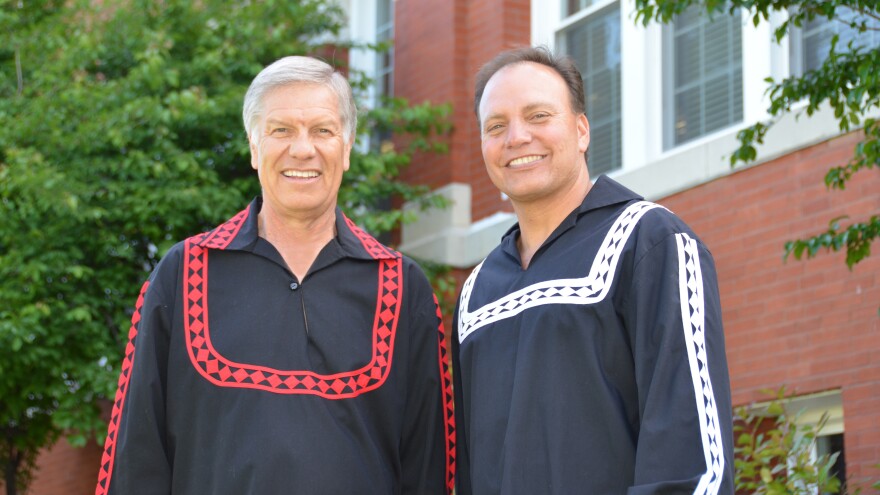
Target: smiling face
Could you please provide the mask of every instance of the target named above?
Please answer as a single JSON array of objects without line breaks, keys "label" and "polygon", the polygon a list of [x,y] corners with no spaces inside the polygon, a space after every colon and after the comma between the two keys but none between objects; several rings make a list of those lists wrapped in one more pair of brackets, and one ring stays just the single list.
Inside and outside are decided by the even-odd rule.
[{"label": "smiling face", "polygon": [[263,110],[254,134],[249,136],[252,166],[258,173],[264,199],[263,208],[266,213],[285,218],[311,220],[334,214],[338,192],[344,172],[348,170],[351,143],[345,141],[336,95],[327,86],[308,83],[299,83],[273,89],[264,96],[262,103]]},{"label": "smiling face", "polygon": [[524,62],[504,67],[493,75],[487,83],[479,105],[483,158],[490,178],[495,185],[511,199],[516,208],[540,202],[561,200],[583,190],[584,181],[590,181],[584,156],[589,143],[589,126],[584,113],[575,114],[571,108],[568,88],[562,78],[550,67],[531,62]]}]

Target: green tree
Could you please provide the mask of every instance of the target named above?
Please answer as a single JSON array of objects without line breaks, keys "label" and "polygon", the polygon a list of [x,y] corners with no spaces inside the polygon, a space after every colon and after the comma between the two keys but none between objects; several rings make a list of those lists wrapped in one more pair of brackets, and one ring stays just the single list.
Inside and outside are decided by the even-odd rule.
[{"label": "green tree", "polygon": [[[827,104],[832,108],[842,133],[861,126],[864,137],[855,147],[853,157],[846,163],[833,166],[824,177],[827,188],[842,190],[857,173],[875,173],[880,166],[880,122],[866,116],[880,109],[880,78],[876,69],[880,64],[880,46],[866,47],[858,35],[843,47],[836,34],[832,40],[827,58],[819,68],[778,81],[768,79],[769,120],[752,125],[738,132],[740,147],[731,154],[731,165],[753,161],[757,156],[756,145],[761,144],[772,125],[801,102],[807,102],[803,110],[809,116]],[[880,30],[880,12],[876,0],[636,0],[636,19],[646,25],[652,21],[668,23],[677,15],[690,8],[699,9],[709,15],[717,15],[741,9],[747,11],[753,23],[767,22],[774,11],[788,12],[788,19],[776,28],[774,34],[777,43],[781,42],[791,30],[815,19],[826,19],[830,22],[846,25],[860,34]],[[850,268],[870,255],[870,246],[880,235],[880,215],[873,215],[869,218],[842,226],[843,217],[831,220],[827,230],[808,238],[789,241],[785,245],[785,257],[792,255],[797,259],[814,257],[821,249],[846,252],[846,264]]]},{"label": "green tree", "polygon": [[[140,285],[161,256],[178,240],[213,227],[235,213],[260,191],[250,165],[248,146],[241,122],[241,102],[247,86],[261,68],[283,55],[321,53],[320,40],[334,39],[343,25],[342,13],[332,2],[317,0],[185,1],[115,0],[0,0],[0,171],[0,455],[7,495],[24,489],[31,478],[37,453],[65,433],[75,446],[106,432],[100,413],[100,400],[113,397],[133,306]],[[378,128],[411,135],[407,145],[383,153],[355,151],[339,200],[353,220],[377,234],[396,227],[404,219],[400,210],[386,207],[390,199],[437,206],[441,201],[395,179],[417,149],[443,150],[442,141],[428,138],[446,132],[448,107],[414,106],[393,99],[386,107],[363,114],[360,135]],[[357,88],[367,83],[357,74],[350,74]]]},{"label": "green tree", "polygon": [[818,493],[840,493],[842,480],[836,477],[833,469],[839,453],[814,456],[818,436],[827,421],[827,415],[823,415],[817,425],[798,423],[800,412],[792,413],[786,410],[785,403],[787,398],[784,386],[773,395],[772,401],[764,407],[739,407],[734,410],[735,462],[735,488],[737,492],[758,495],[812,495]]}]

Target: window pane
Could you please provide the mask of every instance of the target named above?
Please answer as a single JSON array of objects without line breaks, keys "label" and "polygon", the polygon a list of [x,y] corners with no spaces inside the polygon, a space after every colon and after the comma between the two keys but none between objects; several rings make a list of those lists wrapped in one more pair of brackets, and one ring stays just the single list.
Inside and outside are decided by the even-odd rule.
[{"label": "window pane", "polygon": [[694,8],[690,8],[678,15],[674,21],[675,29],[678,31],[686,29],[688,27],[695,27],[699,25],[702,13],[700,9]]},{"label": "window pane", "polygon": [[380,28],[387,24],[392,22],[393,13],[393,9],[392,0],[377,0],[377,24]]},{"label": "window pane", "polygon": [[675,68],[676,72],[676,80],[686,84],[687,80],[695,82],[699,80],[700,70],[700,54],[699,31],[692,29],[675,37],[675,50],[677,63]]},{"label": "window pane", "polygon": [[[827,58],[831,47],[832,37],[838,35],[837,52],[848,50],[847,45],[852,42],[854,47],[863,48],[875,48],[880,47],[880,20],[861,15],[848,8],[840,8],[837,12],[837,16],[833,21],[826,18],[816,18],[803,24],[800,40],[801,47],[791,46],[791,52],[793,59],[800,53],[803,58],[800,65],[803,69],[801,73],[819,68]],[[854,22],[858,26],[864,23],[866,28],[865,32],[859,32],[858,27],[850,26]],[[793,43],[796,43],[798,38],[792,37]]]},{"label": "window pane", "polygon": [[611,146],[603,146],[599,143],[605,143],[619,141],[619,122],[611,121],[599,124],[591,123],[590,133],[591,137],[591,143],[588,152],[588,165],[591,177],[597,177],[601,174],[614,170],[613,163],[620,163],[620,148]]},{"label": "window pane", "polygon": [[719,129],[733,123],[732,118],[734,112],[732,99],[726,97],[730,92],[729,82],[726,76],[706,81],[705,90],[705,107],[704,111],[705,119],[705,130]]},{"label": "window pane", "polygon": [[574,14],[596,3],[596,0],[563,0],[565,3],[565,10],[564,15],[567,16]]},{"label": "window pane", "polygon": [[[386,52],[379,54],[377,62],[376,73],[376,91],[379,96],[391,96],[393,93],[392,81],[393,82],[394,49],[392,45]],[[393,5],[392,0],[377,0],[377,42],[385,42],[393,39]]]},{"label": "window pane", "polygon": [[740,15],[738,9],[734,15],[718,14],[713,19],[700,14],[700,9],[692,8],[676,18],[672,26],[666,29],[666,65],[673,64],[673,69],[664,92],[666,100],[667,148],[680,144],[733,124],[742,119],[742,51]]},{"label": "window pane", "polygon": [[817,68],[822,65],[829,52],[831,41],[834,34],[829,25],[825,24],[814,30],[810,33],[804,36],[804,42],[805,70],[812,70]]},{"label": "window pane", "polygon": [[596,177],[602,173],[620,168],[621,164],[621,140],[620,136],[621,116],[620,83],[620,11],[616,2],[608,8],[587,17],[562,33],[559,45],[571,56],[580,70],[584,81],[585,109],[591,128],[591,138],[588,161],[591,176]]},{"label": "window pane", "polygon": [[694,88],[684,91],[677,95],[675,99],[675,121],[673,121],[675,141],[677,143],[685,142],[699,136],[703,125],[701,114],[701,94],[699,86]]},{"label": "window pane", "polygon": [[704,55],[706,64],[705,69],[707,74],[716,73],[720,71],[724,73],[731,64],[732,52],[732,43],[730,30],[722,28],[706,30],[704,48]]},{"label": "window pane", "polygon": [[[838,478],[842,482],[841,493],[845,492],[844,487],[846,480],[846,464],[845,455],[844,434],[840,434],[824,435],[817,437],[816,447],[818,456],[829,455],[836,453],[840,453],[831,469],[831,474]],[[822,495],[826,495],[824,492]]]}]

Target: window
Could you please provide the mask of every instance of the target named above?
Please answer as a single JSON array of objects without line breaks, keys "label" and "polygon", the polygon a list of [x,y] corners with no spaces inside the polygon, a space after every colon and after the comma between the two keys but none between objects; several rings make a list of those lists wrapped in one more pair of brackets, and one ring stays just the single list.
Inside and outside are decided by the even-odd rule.
[{"label": "window", "polygon": [[600,3],[596,0],[566,0],[565,3],[565,15],[568,16],[575,14],[591,6],[596,3]]},{"label": "window", "polygon": [[[843,405],[840,390],[826,392],[792,398],[785,406],[786,410],[795,418],[795,422],[801,427],[808,425],[817,426],[824,416],[824,426],[818,431],[813,448],[812,459],[817,459],[821,456],[839,453],[831,470],[831,474],[835,475],[844,485],[846,481],[846,464],[844,438],[845,434]],[[842,485],[840,493],[846,493]],[[819,492],[814,486],[813,492]]]},{"label": "window", "polygon": [[[591,138],[587,160],[591,177],[621,168],[621,27],[620,10],[616,1],[606,7],[583,16],[559,33],[559,47],[573,59],[580,70],[584,83],[586,114],[589,120]],[[582,10],[595,3],[590,0],[568,0],[567,4],[570,14],[573,9]]]},{"label": "window", "polygon": [[700,9],[692,8],[677,16],[671,25],[664,27],[664,66],[672,69],[664,73],[664,148],[668,149],[692,140],[741,121],[743,113],[742,62],[742,31],[741,16],[738,10],[732,15],[720,13],[711,18],[701,14]]},{"label": "window", "polygon": [[[880,46],[880,20],[864,16],[848,8],[840,8],[837,16],[834,20],[818,17],[810,21],[806,21],[800,29],[792,28],[790,42],[791,70],[793,75],[799,76],[808,71],[818,69],[827,58],[831,47],[832,37],[838,35],[837,52],[845,49],[851,41],[854,47],[867,48],[875,48]],[[857,29],[850,26],[851,22],[864,22],[867,28],[865,32],[859,33]]]},{"label": "window", "polygon": [[[389,45],[386,50],[376,54],[374,80],[375,94],[375,103],[377,107],[383,105],[382,98],[393,96],[394,56],[394,45]],[[376,0],[376,44],[390,44],[393,40],[393,15],[394,7],[393,0]],[[391,131],[383,130],[374,132],[370,139],[371,145],[374,149],[378,150],[391,145]]]},{"label": "window", "polygon": [[[393,95],[393,78],[394,50],[393,46],[386,51],[382,53],[377,57],[376,77],[377,91],[377,95],[382,96],[389,96]],[[385,43],[393,40],[393,0],[377,0],[377,12],[376,39],[377,43]]]},{"label": "window", "polygon": [[[750,406],[746,417],[736,414],[735,419],[735,429],[743,428],[742,434],[751,434],[750,440],[756,445],[763,444],[763,448],[751,451],[750,459],[738,457],[744,453],[739,453],[737,458],[753,467],[769,466],[774,470],[770,473],[774,479],[786,476],[777,463],[782,455],[788,456],[787,471],[789,476],[799,472],[798,477],[785,480],[797,488],[797,493],[811,493],[815,495],[829,495],[819,491],[818,486],[805,484],[815,472],[803,471],[807,467],[813,468],[820,457],[838,454],[829,472],[841,482],[841,493],[845,493],[846,469],[844,438],[844,413],[841,395],[839,389],[808,395],[777,400],[775,405],[784,407],[785,417],[783,421],[767,408],[770,403],[756,404]],[[751,475],[744,471],[740,473],[744,478],[752,477],[756,482],[763,474],[749,470]],[[779,439],[779,434],[785,435],[785,440]],[[794,437],[789,436],[794,432]]]},{"label": "window", "polygon": [[[838,453],[838,455],[831,470],[831,474],[838,478],[844,486],[846,479],[846,467],[844,441],[844,437],[843,433],[825,434],[821,432],[817,438],[816,449],[816,457]],[[840,493],[846,493],[842,485]]]}]

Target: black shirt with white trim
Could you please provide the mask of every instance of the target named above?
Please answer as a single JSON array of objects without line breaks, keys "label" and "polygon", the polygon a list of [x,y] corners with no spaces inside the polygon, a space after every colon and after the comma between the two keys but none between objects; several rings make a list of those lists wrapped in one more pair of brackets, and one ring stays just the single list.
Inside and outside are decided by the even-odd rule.
[{"label": "black shirt with white trim", "polygon": [[516,224],[464,284],[457,309],[453,345],[453,374],[456,403],[458,495],[565,494],[733,493],[733,459],[730,392],[716,275],[711,253],[685,224],[667,209],[646,201],[609,178],[599,177],[580,206],[564,219],[531,259],[528,269],[522,269],[516,243],[520,228]]}]

